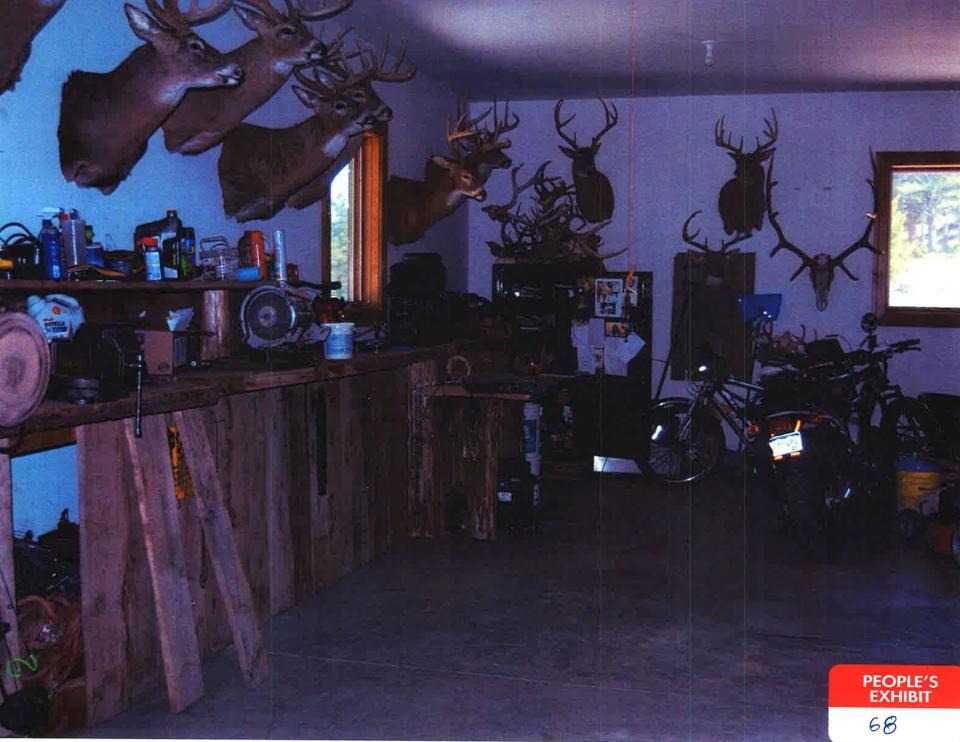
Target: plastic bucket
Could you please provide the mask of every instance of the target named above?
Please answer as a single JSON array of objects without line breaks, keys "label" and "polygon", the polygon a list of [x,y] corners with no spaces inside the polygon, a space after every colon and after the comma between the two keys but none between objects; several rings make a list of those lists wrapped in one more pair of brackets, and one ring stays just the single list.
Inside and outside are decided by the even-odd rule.
[{"label": "plastic bucket", "polygon": [[926,493],[940,487],[942,483],[942,473],[936,465],[929,462],[911,458],[902,458],[897,461],[896,484],[897,504],[898,510],[910,510],[929,514],[936,510],[936,503],[924,503],[921,508],[921,501]]},{"label": "plastic bucket", "polygon": [[354,323],[346,322],[342,323],[325,323],[321,326],[328,331],[324,344],[324,357],[329,360],[343,360],[352,358],[354,345],[353,338]]}]

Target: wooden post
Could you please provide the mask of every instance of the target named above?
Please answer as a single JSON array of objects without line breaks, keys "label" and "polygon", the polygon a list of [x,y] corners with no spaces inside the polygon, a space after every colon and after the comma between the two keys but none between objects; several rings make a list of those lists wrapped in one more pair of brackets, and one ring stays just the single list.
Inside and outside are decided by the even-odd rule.
[{"label": "wooden post", "polygon": [[[10,457],[0,453],[0,576],[0,619],[11,626],[6,639],[14,657],[22,657],[16,613],[15,574],[13,547],[12,479]],[[17,690],[13,679],[4,671],[3,676],[4,687],[9,693]],[[0,439],[0,445],[5,446],[9,445],[9,441]]]},{"label": "wooden post", "polygon": [[203,292],[203,300],[201,325],[203,331],[213,333],[202,340],[201,356],[204,361],[214,360],[231,355],[232,350],[231,346],[232,332],[232,314],[230,310],[230,293],[226,291],[217,291],[212,290]]},{"label": "wooden post", "polygon": [[436,509],[434,505],[434,437],[432,413],[432,401],[425,393],[425,388],[437,382],[438,377],[436,361],[429,361],[413,364],[409,367],[410,379],[410,399],[409,410],[411,418],[410,424],[409,453],[411,477],[409,481],[412,535],[431,537],[438,534]]},{"label": "wooden post", "polygon": [[123,424],[118,421],[76,428],[81,572],[81,599],[86,695],[86,722],[92,726],[115,716],[128,706],[128,633],[124,608],[125,579],[130,539],[128,500],[124,475],[125,461]]},{"label": "wooden post", "polygon": [[259,627],[250,586],[244,571],[227,509],[210,442],[200,412],[174,412],[173,418],[182,440],[186,462],[190,471],[207,538],[208,552],[230,625],[244,681],[248,687],[255,687],[269,677],[268,658]]},{"label": "wooden post", "polygon": [[171,711],[178,713],[196,702],[204,693],[201,665],[187,574],[166,430],[163,416],[144,417],[142,442],[135,437],[133,419],[124,420],[124,430],[128,453],[131,461],[135,492],[144,532],[148,561],[152,582],[162,656]]},{"label": "wooden post", "polygon": [[295,605],[294,560],[290,516],[290,448],[288,439],[289,417],[294,411],[283,408],[283,389],[273,389],[265,392],[264,427],[266,434],[265,448],[266,456],[266,507],[268,578],[268,590],[271,615],[275,615]]}]

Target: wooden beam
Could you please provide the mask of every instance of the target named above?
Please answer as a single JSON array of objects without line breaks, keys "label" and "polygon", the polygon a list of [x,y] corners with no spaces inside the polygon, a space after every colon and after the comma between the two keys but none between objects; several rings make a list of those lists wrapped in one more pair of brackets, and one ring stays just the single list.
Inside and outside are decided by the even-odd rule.
[{"label": "wooden beam", "polygon": [[297,412],[284,406],[284,390],[274,389],[265,393],[264,417],[266,465],[266,524],[270,614],[275,615],[293,606],[295,602],[295,574],[290,517],[290,501],[291,469],[289,431],[289,417]]},{"label": "wooden beam", "polygon": [[242,565],[210,442],[200,413],[175,412],[172,417],[183,442],[185,456],[191,475],[207,538],[207,549],[232,633],[244,681],[248,687],[255,687],[269,677],[268,658],[259,627],[250,586]]},{"label": "wooden beam", "polygon": [[143,439],[135,438],[133,419],[124,421],[125,440],[132,467],[134,487],[143,529],[152,582],[162,656],[171,711],[178,713],[196,702],[204,693],[201,663],[189,590],[181,532],[164,418],[156,415],[143,418]]},{"label": "wooden beam", "polygon": [[[127,648],[128,629],[124,607],[125,577],[128,563],[130,542],[128,496],[125,486],[124,471],[126,463],[123,426],[122,422],[107,422],[76,428],[79,506],[81,598],[86,696],[86,722],[91,726],[113,717],[129,706]],[[146,606],[144,614],[152,607]]]},{"label": "wooden beam", "polygon": [[[16,613],[15,574],[13,547],[13,502],[11,465],[9,456],[0,454],[0,576],[0,619],[11,626],[6,638],[13,657],[21,657],[22,648],[19,637]],[[4,687],[9,693],[16,690],[15,681],[4,671],[3,676]],[[0,446],[8,446],[10,441],[0,439]]]}]

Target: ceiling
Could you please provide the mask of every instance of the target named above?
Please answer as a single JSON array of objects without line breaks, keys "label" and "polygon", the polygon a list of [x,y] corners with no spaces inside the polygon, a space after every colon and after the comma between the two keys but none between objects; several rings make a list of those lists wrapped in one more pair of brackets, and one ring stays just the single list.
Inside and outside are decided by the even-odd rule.
[{"label": "ceiling", "polygon": [[[368,42],[378,43],[386,36],[409,39],[411,55],[424,71],[470,99],[581,97],[601,95],[659,95],[951,88],[960,85],[960,0],[359,0],[339,18],[358,29]],[[716,39],[714,66],[704,65],[705,39]]]}]

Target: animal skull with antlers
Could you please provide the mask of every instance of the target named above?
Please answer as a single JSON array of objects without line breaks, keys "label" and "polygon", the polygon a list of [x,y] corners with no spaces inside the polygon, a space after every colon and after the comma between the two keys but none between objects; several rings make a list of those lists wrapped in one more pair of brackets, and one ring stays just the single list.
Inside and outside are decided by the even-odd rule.
[{"label": "animal skull with antlers", "polygon": [[793,253],[802,260],[801,265],[790,277],[790,281],[794,280],[805,270],[809,270],[816,299],[817,310],[823,311],[827,308],[829,292],[838,268],[844,272],[852,281],[860,280],[844,264],[845,259],[862,247],[880,255],[879,250],[870,243],[870,237],[874,224],[878,201],[877,180],[877,165],[871,149],[870,154],[873,178],[865,181],[870,185],[873,197],[873,210],[867,214],[867,224],[861,236],[838,255],[834,256],[823,252],[810,256],[787,239],[782,228],[777,220],[779,213],[772,208],[772,189],[778,182],[773,180],[774,159],[771,157],[768,173],[766,195],[768,218],[778,237],[778,242],[770,254],[771,258],[782,249]]}]

